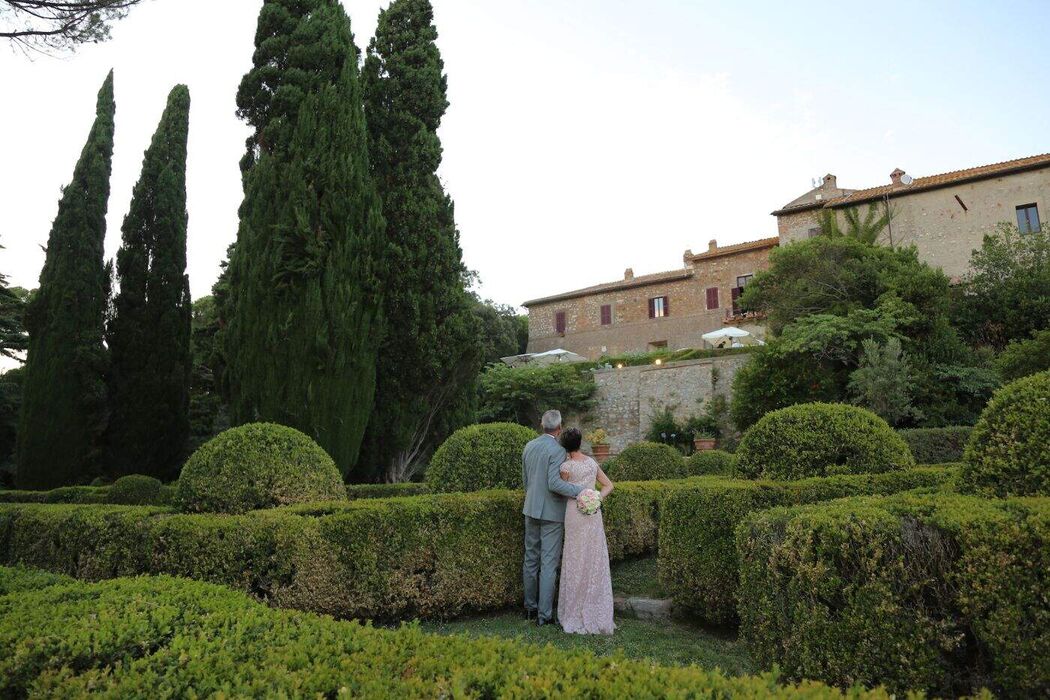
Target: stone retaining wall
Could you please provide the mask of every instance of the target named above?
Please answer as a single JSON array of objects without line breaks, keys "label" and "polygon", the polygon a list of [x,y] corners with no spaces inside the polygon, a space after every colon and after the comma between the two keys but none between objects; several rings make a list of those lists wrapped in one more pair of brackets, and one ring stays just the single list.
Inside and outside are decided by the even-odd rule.
[{"label": "stone retaining wall", "polygon": [[622,451],[627,445],[643,440],[652,422],[652,418],[666,406],[671,406],[677,419],[683,421],[701,412],[703,403],[716,393],[729,397],[734,374],[750,359],[748,354],[702,359],[599,370],[594,375],[597,386],[595,407],[587,417],[572,416],[565,423],[587,430],[602,427],[608,432],[612,455]]}]

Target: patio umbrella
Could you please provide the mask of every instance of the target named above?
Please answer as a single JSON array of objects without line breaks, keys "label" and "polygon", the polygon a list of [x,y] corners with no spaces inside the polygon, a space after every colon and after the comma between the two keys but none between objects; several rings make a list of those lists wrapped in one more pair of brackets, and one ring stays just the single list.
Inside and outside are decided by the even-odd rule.
[{"label": "patio umbrella", "polygon": [[573,352],[561,348],[539,353],[528,353],[500,358],[508,366],[515,367],[527,364],[548,365],[558,363],[563,363],[586,362],[587,359]]},{"label": "patio umbrella", "polygon": [[733,347],[743,347],[744,344],[741,339],[746,338],[750,338],[751,342],[762,345],[763,341],[753,337],[749,332],[733,326],[727,326],[720,329],[703,334],[702,338],[706,341],[718,346],[723,345],[727,342]]}]

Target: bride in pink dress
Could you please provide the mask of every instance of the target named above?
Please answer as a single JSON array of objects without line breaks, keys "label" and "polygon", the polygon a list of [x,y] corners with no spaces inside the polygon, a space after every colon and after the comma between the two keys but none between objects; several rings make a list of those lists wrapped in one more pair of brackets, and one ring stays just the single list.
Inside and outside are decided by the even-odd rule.
[{"label": "bride in pink dress", "polygon": [[[565,632],[585,634],[612,634],[615,628],[613,617],[613,599],[608,551],[601,510],[591,516],[578,511],[576,499],[567,501],[564,525],[564,541],[558,605],[558,618]],[[615,487],[592,458],[580,452],[582,438],[579,430],[572,428],[562,432],[561,442],[569,457],[560,469],[563,480],[593,490],[597,483],[603,500]]]}]

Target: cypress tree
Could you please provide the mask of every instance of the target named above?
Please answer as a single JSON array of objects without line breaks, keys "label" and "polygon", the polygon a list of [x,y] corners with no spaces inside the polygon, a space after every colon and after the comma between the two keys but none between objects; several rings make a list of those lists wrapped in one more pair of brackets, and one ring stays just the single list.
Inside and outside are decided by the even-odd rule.
[{"label": "cypress tree", "polygon": [[229,265],[229,322],[225,337],[231,407],[234,422],[265,420],[292,426],[312,436],[348,475],[354,467],[374,396],[377,340],[381,328],[379,279],[383,263],[382,214],[368,167],[367,141],[355,49],[347,15],[337,0],[266,0],[260,14],[254,68],[244,77],[238,97],[240,112],[255,128],[245,163],[245,191],[238,237]]},{"label": "cypress tree", "polygon": [[172,477],[182,463],[189,433],[190,329],[192,308],[186,266],[186,156],[190,98],[187,86],[179,85],[171,90],[160,123],[144,156],[140,178],[134,188],[132,202],[122,228],[122,246],[118,252],[116,269],[120,289],[114,300],[114,317],[108,325],[107,340],[110,353],[110,379],[111,415],[107,439],[109,454],[107,468],[115,474],[141,473],[163,478]]},{"label": "cypress tree", "polygon": [[384,314],[390,326],[379,355],[377,397],[366,441],[367,463],[383,470],[386,480],[400,480],[409,476],[431,445],[457,426],[449,424],[450,412],[465,394],[472,395],[479,366],[473,318],[464,284],[465,274],[451,199],[447,196],[436,173],[443,155],[437,130],[448,105],[447,87],[430,0],[394,0],[379,16],[376,33],[369,46],[362,77],[369,131],[372,168],[381,197],[394,274],[384,281]]},{"label": "cypress tree", "polygon": [[87,481],[97,474],[106,420],[106,355],[103,341],[108,283],[103,258],[114,127],[113,75],[111,71],[98,94],[96,117],[70,182],[64,189],[49,238],[38,290],[28,305],[26,320],[29,338],[18,443],[18,484],[24,488],[47,488]]}]

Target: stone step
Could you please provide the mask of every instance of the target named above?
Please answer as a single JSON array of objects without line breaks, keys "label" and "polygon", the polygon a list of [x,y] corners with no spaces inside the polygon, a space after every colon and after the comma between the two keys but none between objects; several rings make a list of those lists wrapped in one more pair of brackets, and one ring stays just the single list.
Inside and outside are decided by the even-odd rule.
[{"label": "stone step", "polygon": [[641,597],[614,596],[614,610],[619,613],[633,616],[639,619],[652,620],[668,619],[672,616],[673,604],[672,599],[656,599]]}]

